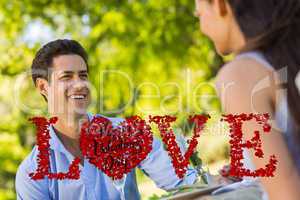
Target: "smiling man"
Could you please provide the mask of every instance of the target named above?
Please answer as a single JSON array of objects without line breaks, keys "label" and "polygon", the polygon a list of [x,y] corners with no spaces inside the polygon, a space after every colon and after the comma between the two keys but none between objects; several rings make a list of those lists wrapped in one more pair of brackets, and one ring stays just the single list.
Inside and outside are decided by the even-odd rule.
[{"label": "smiling man", "polygon": [[[71,199],[86,200],[109,200],[120,199],[120,195],[117,189],[113,185],[111,179],[86,160],[82,155],[79,144],[80,128],[80,122],[86,120],[90,120],[94,117],[86,111],[89,105],[91,98],[89,87],[88,71],[89,70],[87,53],[77,41],[64,39],[52,41],[41,48],[34,59],[32,65],[32,76],[35,86],[47,102],[50,117],[57,116],[59,119],[55,125],[49,127],[51,139],[50,140],[50,172],[54,173],[63,172],[67,172],[68,168],[75,157],[81,158],[80,171],[80,178],[77,180],[61,180],[45,178],[41,180],[33,180],[29,177],[29,173],[33,172],[38,168],[37,157],[39,153],[37,146],[34,147],[32,151],[19,166],[16,177],[16,185],[17,199],[30,200],[47,200],[54,199],[67,200]],[[180,180],[176,175],[167,153],[163,148],[162,144],[158,140],[154,139],[152,150],[145,160],[140,163],[138,167],[142,170],[155,182],[158,187],[167,190],[183,185],[195,183],[196,178],[196,171],[189,168],[184,179]],[[125,195],[126,199],[134,200],[140,198],[136,183],[135,173],[133,169],[127,176],[125,187]],[[123,119],[115,118],[106,118],[116,125]]]}]

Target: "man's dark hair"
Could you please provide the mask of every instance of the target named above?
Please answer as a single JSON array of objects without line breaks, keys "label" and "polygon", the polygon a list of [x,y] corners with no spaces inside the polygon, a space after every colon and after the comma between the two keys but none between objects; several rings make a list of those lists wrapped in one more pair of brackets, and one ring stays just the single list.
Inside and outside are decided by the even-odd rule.
[{"label": "man's dark hair", "polygon": [[52,71],[51,70],[47,70],[52,67],[54,57],[62,55],[68,55],[75,54],[81,56],[85,62],[87,66],[87,71],[88,69],[88,58],[87,54],[85,50],[78,42],[74,40],[64,39],[57,39],[59,40],[52,41],[43,46],[37,53],[32,63],[31,69],[32,71],[32,78],[35,85],[36,85],[36,82],[37,78],[42,78],[48,80],[46,81],[51,81],[47,78],[51,76],[48,73]]}]

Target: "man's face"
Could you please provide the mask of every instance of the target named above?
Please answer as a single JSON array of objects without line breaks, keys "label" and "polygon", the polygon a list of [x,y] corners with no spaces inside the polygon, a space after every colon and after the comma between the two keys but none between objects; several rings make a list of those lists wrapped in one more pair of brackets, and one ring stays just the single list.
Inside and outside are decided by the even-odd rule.
[{"label": "man's face", "polygon": [[61,55],[53,58],[52,68],[49,69],[54,71],[52,71],[48,87],[48,106],[49,112],[53,115],[59,116],[64,115],[82,115],[86,114],[86,110],[90,102],[90,96],[88,75],[87,68],[85,61],[78,55],[72,54],[70,55]]}]

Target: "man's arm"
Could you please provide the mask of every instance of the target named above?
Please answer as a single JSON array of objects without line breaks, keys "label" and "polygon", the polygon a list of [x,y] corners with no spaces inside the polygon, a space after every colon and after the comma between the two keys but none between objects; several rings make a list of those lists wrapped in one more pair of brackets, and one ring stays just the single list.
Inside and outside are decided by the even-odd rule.
[{"label": "man's arm", "polygon": [[139,164],[139,168],[154,181],[157,186],[162,189],[167,190],[175,188],[179,186],[185,185],[189,185],[193,184],[196,180],[196,176],[197,174],[196,170],[193,169],[189,167],[186,173],[186,175],[183,179],[179,179],[176,174],[170,159],[167,152],[164,148],[162,144],[158,139],[154,139],[153,142],[153,148],[152,150],[145,160],[144,160]]},{"label": "man's arm", "polygon": [[[176,174],[170,158],[167,152],[164,148],[160,140],[154,138],[152,146],[153,148],[145,160],[142,161],[138,166],[144,173],[152,179],[159,188],[166,190],[172,189],[184,185],[191,185],[196,181],[197,175],[197,171],[189,167],[186,173],[186,175],[183,179],[179,179]],[[121,122],[125,120],[121,118],[109,118],[112,122],[115,127]],[[100,116],[102,115],[97,115]]]}]

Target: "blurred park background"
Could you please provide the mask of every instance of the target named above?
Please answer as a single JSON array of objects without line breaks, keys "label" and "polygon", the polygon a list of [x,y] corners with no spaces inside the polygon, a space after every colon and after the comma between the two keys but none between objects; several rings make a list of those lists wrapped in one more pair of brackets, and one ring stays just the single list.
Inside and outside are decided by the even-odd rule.
[{"label": "blurred park background", "polygon": [[[191,114],[210,114],[212,118],[199,140],[198,150],[203,162],[212,173],[217,173],[218,168],[228,161],[228,137],[226,133],[226,125],[219,122],[221,112],[220,103],[214,88],[214,79],[217,71],[223,63],[223,58],[217,55],[211,42],[200,32],[198,19],[193,16],[194,8],[194,1],[190,0],[81,0],[74,1],[67,0],[0,0],[0,116],[0,200],[15,199],[14,180],[18,166],[35,144],[35,130],[33,125],[28,122],[29,117],[40,115],[47,116],[47,106],[45,102],[35,89],[30,76],[30,68],[32,60],[37,50],[44,44],[52,40],[60,38],[71,38],[79,41],[85,48],[89,54],[90,76],[93,101],[88,111],[95,113],[101,113],[105,115],[125,117],[138,114],[145,117],[151,114],[169,114],[178,116],[176,127],[188,136],[184,130],[186,117]],[[143,199],[148,199],[156,195],[160,195],[164,192],[156,188],[152,181],[137,170],[139,186]]]}]

